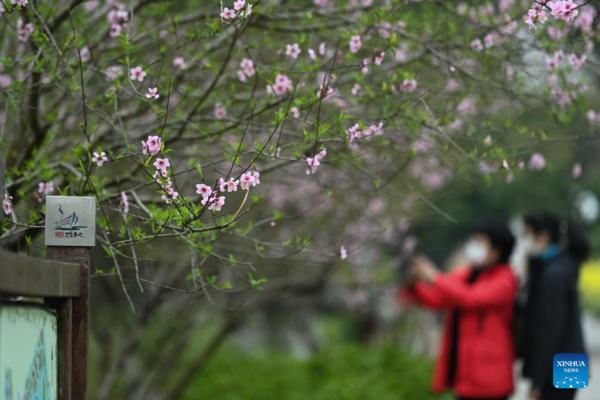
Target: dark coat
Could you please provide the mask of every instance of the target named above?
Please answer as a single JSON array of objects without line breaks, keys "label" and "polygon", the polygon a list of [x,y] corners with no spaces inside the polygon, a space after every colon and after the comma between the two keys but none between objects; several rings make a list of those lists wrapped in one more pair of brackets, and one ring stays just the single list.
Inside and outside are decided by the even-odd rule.
[{"label": "dark coat", "polygon": [[531,379],[534,387],[541,388],[553,387],[553,358],[556,353],[585,353],[581,323],[580,308],[577,286],[579,271],[579,263],[566,253],[562,253],[546,261],[532,259],[530,263],[529,280],[526,290],[528,291],[528,300],[525,312],[525,323],[523,345],[523,375]]}]

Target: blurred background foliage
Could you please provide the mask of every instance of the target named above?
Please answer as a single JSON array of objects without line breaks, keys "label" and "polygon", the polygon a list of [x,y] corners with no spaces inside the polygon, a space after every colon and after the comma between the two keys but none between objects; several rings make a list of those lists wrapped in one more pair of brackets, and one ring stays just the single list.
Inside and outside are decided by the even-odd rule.
[{"label": "blurred background foliage", "polygon": [[209,365],[203,375],[198,377],[189,388],[184,399],[217,398],[224,400],[328,400],[332,399],[347,400],[361,399],[370,400],[450,399],[451,397],[432,395],[428,388],[433,364],[429,361],[410,355],[396,346],[380,346],[368,349],[358,345],[340,343],[327,348],[305,360],[279,353],[263,353],[241,356],[231,349],[223,349]]}]

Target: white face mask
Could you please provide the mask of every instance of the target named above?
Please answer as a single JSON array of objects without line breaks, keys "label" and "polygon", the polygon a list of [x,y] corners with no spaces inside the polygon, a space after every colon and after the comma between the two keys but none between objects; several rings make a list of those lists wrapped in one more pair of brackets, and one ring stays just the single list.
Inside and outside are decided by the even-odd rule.
[{"label": "white face mask", "polygon": [[526,254],[530,256],[535,256],[539,255],[544,251],[539,249],[538,249],[535,243],[535,238],[531,235],[526,235],[521,238],[520,242],[520,246],[524,252]]},{"label": "white face mask", "polygon": [[483,244],[479,242],[471,240],[467,244],[465,248],[465,253],[470,262],[477,266],[485,262],[488,257],[488,251],[487,247]]}]

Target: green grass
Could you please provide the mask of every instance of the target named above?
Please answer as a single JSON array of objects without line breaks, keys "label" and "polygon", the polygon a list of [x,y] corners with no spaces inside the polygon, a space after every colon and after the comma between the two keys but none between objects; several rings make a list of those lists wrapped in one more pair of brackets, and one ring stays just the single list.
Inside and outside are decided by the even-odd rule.
[{"label": "green grass", "polygon": [[184,399],[255,400],[412,400],[449,399],[449,396],[433,396],[429,389],[432,366],[431,362],[410,356],[397,347],[385,346],[374,348],[367,348],[356,345],[347,345],[320,352],[309,360],[299,360],[283,354],[240,355],[229,349],[225,349],[215,356],[186,392]]}]

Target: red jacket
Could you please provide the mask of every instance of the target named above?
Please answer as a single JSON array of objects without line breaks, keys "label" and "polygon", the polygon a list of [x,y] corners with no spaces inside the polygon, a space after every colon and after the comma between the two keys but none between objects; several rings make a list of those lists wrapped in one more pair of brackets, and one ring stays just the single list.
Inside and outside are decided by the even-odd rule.
[{"label": "red jacket", "polygon": [[[456,308],[460,309],[457,367],[455,377],[454,392],[461,397],[479,397],[486,398],[505,397],[514,391],[513,364],[515,357],[512,335],[512,320],[515,296],[518,288],[517,279],[509,265],[499,265],[486,269],[472,285],[467,282],[472,268],[459,268],[448,274],[439,274],[431,284],[421,282],[403,292],[405,299],[413,299],[432,309],[452,311]],[[448,381],[448,368],[452,338],[452,319],[450,314],[445,317],[444,333],[434,373],[432,388],[435,393],[451,388]]]}]

